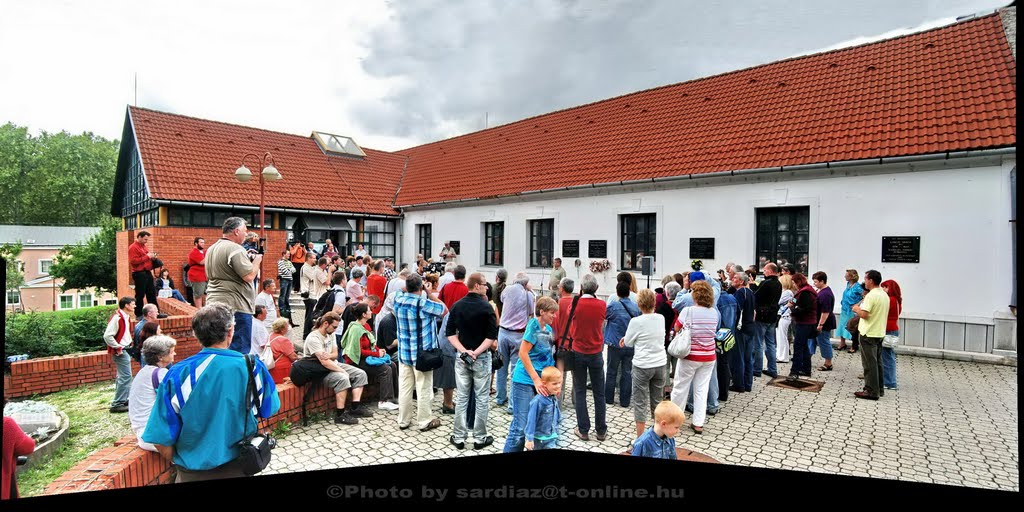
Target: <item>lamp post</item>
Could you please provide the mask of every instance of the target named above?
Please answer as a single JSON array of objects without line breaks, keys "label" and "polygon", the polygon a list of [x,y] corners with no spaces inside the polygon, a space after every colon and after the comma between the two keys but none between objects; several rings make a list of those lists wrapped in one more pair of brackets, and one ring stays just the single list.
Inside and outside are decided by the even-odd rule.
[{"label": "lamp post", "polygon": [[[259,217],[260,227],[260,235],[261,243],[266,244],[265,227],[265,181],[276,181],[284,179],[274,165],[274,160],[272,154],[268,151],[261,157],[251,153],[245,155],[242,159],[242,164],[234,173],[236,179],[243,183],[249,182],[252,178],[252,172],[245,165],[245,160],[251,157],[258,161],[258,168],[262,170],[259,174],[260,194],[260,213]],[[263,260],[261,259],[258,279],[262,279],[263,273]],[[258,284],[257,289],[261,286]]]}]

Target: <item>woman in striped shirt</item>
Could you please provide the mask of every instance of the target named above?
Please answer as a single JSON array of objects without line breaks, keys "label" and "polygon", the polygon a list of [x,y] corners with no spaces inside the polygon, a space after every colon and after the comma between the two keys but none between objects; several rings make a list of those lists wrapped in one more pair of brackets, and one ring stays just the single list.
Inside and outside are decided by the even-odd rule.
[{"label": "woman in striped shirt", "polygon": [[705,281],[698,281],[691,284],[691,292],[695,305],[683,309],[677,320],[677,333],[680,327],[690,329],[691,347],[689,355],[678,362],[671,396],[671,400],[681,408],[685,407],[690,391],[690,386],[694,385],[694,410],[691,420],[691,429],[698,434],[702,434],[707,408],[707,398],[711,379],[716,362],[715,335],[719,321],[719,312],[713,307],[714,297],[712,286]]}]

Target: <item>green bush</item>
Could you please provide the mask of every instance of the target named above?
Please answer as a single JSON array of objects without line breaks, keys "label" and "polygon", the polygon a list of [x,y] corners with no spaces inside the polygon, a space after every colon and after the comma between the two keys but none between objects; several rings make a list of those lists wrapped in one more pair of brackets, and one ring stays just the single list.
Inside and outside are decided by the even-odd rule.
[{"label": "green bush", "polygon": [[6,318],[5,335],[5,353],[9,355],[28,354],[33,358],[63,355],[101,350],[105,347],[102,336],[108,322],[117,306],[99,306],[75,310],[51,312],[34,312],[13,314],[9,313]]}]

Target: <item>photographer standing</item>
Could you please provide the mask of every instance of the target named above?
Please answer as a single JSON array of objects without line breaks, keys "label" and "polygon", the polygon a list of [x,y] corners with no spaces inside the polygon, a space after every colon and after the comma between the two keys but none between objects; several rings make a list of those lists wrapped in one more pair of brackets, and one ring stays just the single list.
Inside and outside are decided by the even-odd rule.
[{"label": "photographer standing", "polygon": [[230,217],[224,221],[222,238],[208,249],[206,255],[206,271],[208,279],[207,304],[226,304],[234,314],[234,332],[229,348],[244,354],[249,354],[251,343],[252,323],[256,294],[253,282],[256,278],[263,255],[250,253],[241,243],[247,239],[247,227],[245,221],[238,217]]}]

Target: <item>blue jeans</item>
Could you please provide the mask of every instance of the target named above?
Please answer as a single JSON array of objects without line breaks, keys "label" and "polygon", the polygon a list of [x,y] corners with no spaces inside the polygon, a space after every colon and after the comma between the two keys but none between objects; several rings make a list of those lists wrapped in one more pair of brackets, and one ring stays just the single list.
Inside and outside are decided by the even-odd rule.
[{"label": "blue jeans", "polygon": [[467,428],[471,397],[476,398],[474,410],[474,426],[473,437],[476,442],[482,442],[487,435],[487,422],[490,381],[491,355],[489,351],[480,355],[471,366],[463,362],[461,358],[456,358],[455,367],[457,392],[456,397],[456,408],[453,435],[457,441],[465,441],[468,433]]},{"label": "blue jeans", "polygon": [[761,355],[763,352],[767,358],[767,367],[766,369],[771,376],[777,376],[776,345],[776,337],[777,321],[772,323],[759,322],[755,322],[754,325],[756,344],[753,351],[753,374],[758,375],[762,372],[763,361]]},{"label": "blue jeans", "polygon": [[599,352],[595,354],[583,354],[576,352],[574,356],[575,361],[573,371],[573,390],[575,401],[575,408],[578,426],[581,433],[587,434],[591,426],[586,397],[588,375],[592,383],[592,390],[594,397],[595,421],[595,429],[597,434],[603,434],[607,433],[606,410],[603,354]]},{"label": "blue jeans", "polygon": [[[719,400],[719,396],[720,390],[718,376],[718,365],[716,359],[716,364],[713,369],[709,387],[707,402],[707,410],[716,412],[720,409]],[[695,386],[691,386],[686,408],[691,411],[693,411],[693,405]],[[720,355],[717,357],[725,357]]]},{"label": "blue jeans", "polygon": [[280,279],[280,291],[278,301],[278,309],[281,314],[288,312],[290,317],[290,306],[289,301],[292,285],[292,279]]},{"label": "blue jeans", "polygon": [[239,312],[234,312],[234,333],[230,344],[229,349],[237,351],[243,354],[248,354],[251,348],[252,334],[252,315],[247,313]]},{"label": "blue jeans", "polygon": [[755,343],[753,333],[745,333],[737,330],[734,331],[735,341],[735,347],[729,352],[730,358],[729,364],[733,379],[733,385],[742,388],[746,391],[751,391],[753,383],[753,367],[751,363]]},{"label": "blue jeans", "polygon": [[[897,389],[896,359],[896,353],[893,348],[881,347],[881,355],[883,372],[883,386],[890,389]],[[889,335],[899,335],[899,330],[895,331],[890,331],[885,334]]]},{"label": "blue jeans", "polygon": [[496,401],[498,405],[505,405],[508,401],[508,391],[507,387],[509,378],[512,373],[519,358],[519,349],[524,333],[520,332],[514,332],[503,328],[499,328],[498,341],[498,350],[503,360],[503,366],[497,370],[496,381]]},{"label": "blue jeans", "polygon": [[833,357],[833,348],[831,342],[831,330],[823,330],[816,338],[809,341],[809,351],[812,356],[815,352],[815,348],[820,347],[821,356],[825,359],[830,361]]},{"label": "blue jeans", "polygon": [[513,418],[509,428],[509,431],[503,451],[505,453],[524,451],[525,443],[525,429],[529,414],[530,404],[536,392],[534,386],[513,382],[512,384],[511,399],[513,414]]},{"label": "blue jeans", "polygon": [[[619,396],[619,402],[621,406],[628,407],[631,399],[632,385],[632,362],[634,354],[634,347],[619,347],[615,345],[608,345],[608,358],[607,373],[605,381],[605,402],[610,405],[614,404],[615,391],[617,383],[620,391]],[[622,372],[620,377],[618,370],[621,365]],[[616,380],[621,377],[621,381]]]},{"label": "blue jeans", "polygon": [[129,401],[129,397],[132,380],[131,359],[127,352],[122,350],[121,354],[112,356],[117,370],[115,395],[110,407],[128,405]]},{"label": "blue jeans", "polygon": [[187,301],[185,298],[178,290],[175,289],[171,291],[171,298],[172,298],[179,301],[187,303]]},{"label": "blue jeans", "polygon": [[811,354],[809,348],[809,343],[813,342],[815,338],[816,325],[810,324],[794,324],[794,351],[791,368],[791,375],[804,375],[806,376],[811,374]]}]

